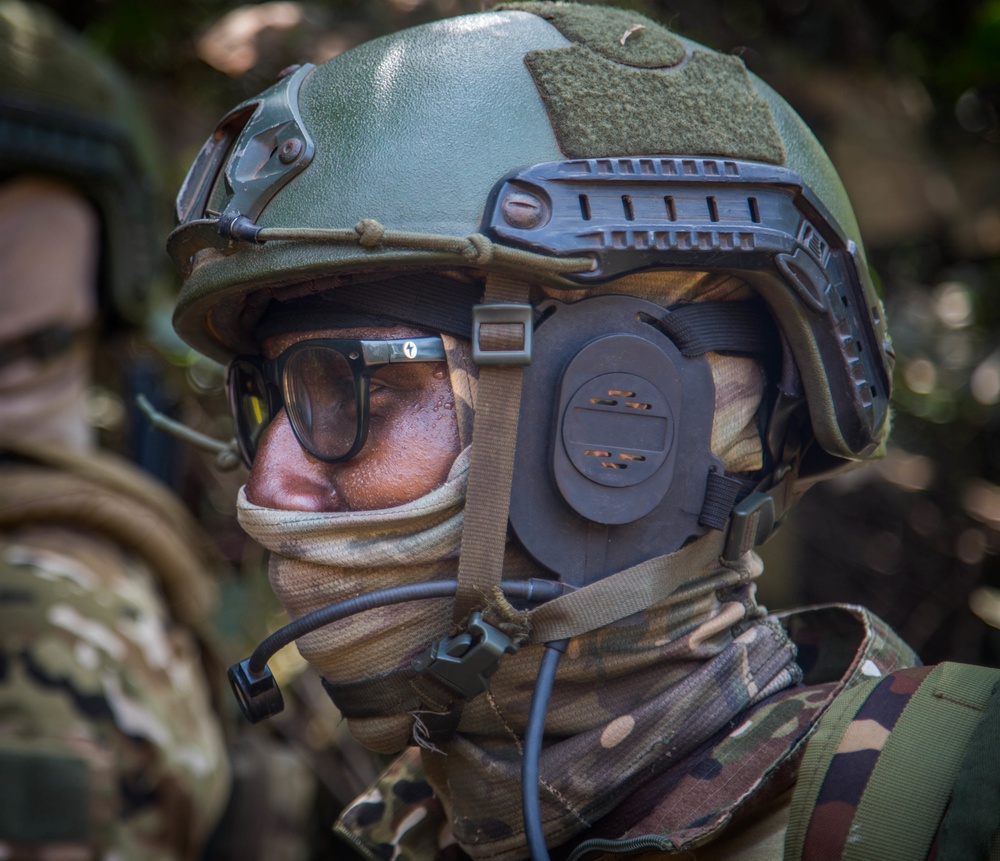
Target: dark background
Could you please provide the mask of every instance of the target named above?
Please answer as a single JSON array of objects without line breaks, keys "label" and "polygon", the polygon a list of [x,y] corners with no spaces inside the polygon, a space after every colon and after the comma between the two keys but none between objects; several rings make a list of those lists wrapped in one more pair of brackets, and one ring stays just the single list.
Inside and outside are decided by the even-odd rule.
[{"label": "dark background", "polygon": [[[765,551],[768,566],[761,592],[770,607],[833,600],[863,603],[888,620],[928,663],[946,658],[1000,666],[1000,435],[1000,122],[1000,0],[678,0],[623,3],[719,50],[734,52],[792,103],[825,145],[849,189],[885,299],[898,356],[892,448],[885,461],[812,490]],[[144,102],[157,132],[166,222],[170,198],[205,137],[225,111],[271,83],[280,69],[303,60],[321,61],[363,40],[402,27],[483,7],[464,0],[347,0],[343,2],[237,4],[220,0],[68,0],[47,3],[125,68]],[[166,397],[196,424],[228,436],[218,398],[219,374],[161,334],[160,349],[194,388],[182,391],[168,379]],[[206,461],[188,462],[171,476],[215,526],[229,555],[239,558],[245,546],[232,524],[232,500],[241,475],[212,476]]]}]

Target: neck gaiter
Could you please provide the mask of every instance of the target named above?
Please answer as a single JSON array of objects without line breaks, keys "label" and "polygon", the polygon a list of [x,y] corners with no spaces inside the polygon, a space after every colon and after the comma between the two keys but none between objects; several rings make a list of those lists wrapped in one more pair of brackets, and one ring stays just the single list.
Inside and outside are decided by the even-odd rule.
[{"label": "neck gaiter", "polygon": [[[692,574],[692,583],[665,601],[620,623],[573,638],[559,669],[546,722],[546,744],[541,761],[543,816],[549,843],[557,846],[611,810],[644,780],[706,740],[748,706],[800,679],[794,649],[783,630],[755,603],[756,579],[764,567],[752,552],[730,566]],[[456,576],[469,449],[464,450],[444,487],[408,505],[376,512],[301,513],[254,507],[241,491],[238,512],[243,529],[271,551],[270,576],[274,591],[293,619],[334,601],[388,587]],[[487,691],[466,705],[457,735],[441,750],[424,750],[425,772],[448,808],[456,838],[473,857],[516,858],[524,854],[519,781],[522,745],[531,695],[542,647],[530,646],[504,658]],[[325,627],[298,640],[299,651],[331,683],[371,681],[408,667],[433,640],[448,633],[451,599],[433,599],[371,610]],[[384,715],[348,719],[352,735],[376,752],[395,752],[413,741],[414,714],[387,710]]]},{"label": "neck gaiter", "polygon": [[[470,452],[467,447],[457,459],[445,484],[432,493],[406,505],[378,511],[350,512],[296,512],[264,508],[251,504],[241,489],[238,499],[239,524],[253,538],[271,552],[269,575],[273,591],[293,619],[331,603],[388,587],[456,577]],[[451,599],[432,599],[374,609],[321,628],[297,641],[300,653],[330,682],[343,683],[375,678],[407,666],[434,640],[449,632]],[[381,717],[348,718],[350,731],[364,745],[378,752],[395,753],[412,741],[412,715],[388,713]]]}]

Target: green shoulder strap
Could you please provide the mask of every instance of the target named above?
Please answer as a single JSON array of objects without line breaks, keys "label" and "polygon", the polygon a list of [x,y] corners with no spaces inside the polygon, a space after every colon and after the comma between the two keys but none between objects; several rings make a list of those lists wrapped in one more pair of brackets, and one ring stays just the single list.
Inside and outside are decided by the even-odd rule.
[{"label": "green shoulder strap", "polygon": [[806,750],[791,807],[785,846],[785,859],[832,858],[912,861],[926,858],[936,844],[937,858],[995,858],[999,845],[996,836],[1000,823],[1000,806],[994,802],[1000,792],[1000,669],[946,663],[931,667],[910,668],[863,682],[843,693],[824,716]]}]

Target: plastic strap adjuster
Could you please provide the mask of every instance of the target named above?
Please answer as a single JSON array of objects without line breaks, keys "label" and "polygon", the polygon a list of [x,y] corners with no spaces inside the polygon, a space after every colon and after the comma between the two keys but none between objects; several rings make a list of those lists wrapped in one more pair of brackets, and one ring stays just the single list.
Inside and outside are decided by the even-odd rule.
[{"label": "plastic strap adjuster", "polygon": [[[533,316],[532,306],[528,305],[503,303],[474,305],[472,309],[473,318],[472,339],[473,360],[478,365],[527,365],[531,363]],[[503,325],[521,325],[523,332],[523,341],[520,349],[506,350],[494,350],[484,349],[481,344],[481,328],[483,324]]]},{"label": "plastic strap adjuster", "polygon": [[769,494],[758,491],[751,494],[733,508],[730,525],[723,556],[726,561],[735,561],[752,548],[761,544],[772,534],[776,525],[775,506],[774,499]]},{"label": "plastic strap adjuster", "polygon": [[489,678],[496,670],[503,655],[518,650],[511,638],[483,620],[479,611],[470,614],[467,632],[442,638],[434,643],[415,665],[416,671],[429,673],[465,700],[469,700],[488,688]]}]

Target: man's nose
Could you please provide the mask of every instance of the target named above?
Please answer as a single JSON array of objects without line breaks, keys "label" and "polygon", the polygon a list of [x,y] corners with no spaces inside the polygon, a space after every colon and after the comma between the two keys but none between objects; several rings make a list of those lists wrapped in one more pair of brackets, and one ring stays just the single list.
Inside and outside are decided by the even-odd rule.
[{"label": "man's nose", "polygon": [[291,427],[286,412],[282,409],[264,431],[259,441],[255,458],[246,485],[247,498],[252,504],[275,509],[306,511],[339,511],[344,507],[333,480],[334,465],[324,463],[315,459],[302,448]]}]

